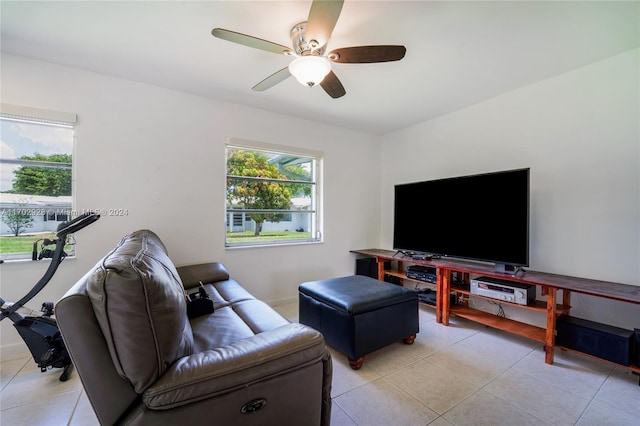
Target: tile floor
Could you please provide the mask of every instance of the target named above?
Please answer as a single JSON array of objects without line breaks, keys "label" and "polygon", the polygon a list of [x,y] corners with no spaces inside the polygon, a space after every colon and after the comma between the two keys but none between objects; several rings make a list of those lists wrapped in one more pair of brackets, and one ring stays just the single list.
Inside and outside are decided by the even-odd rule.
[{"label": "tile floor", "polygon": [[[420,331],[414,345],[394,344],[367,356],[363,368],[357,371],[351,370],[344,356],[333,350],[332,426],[491,425],[637,425],[640,403],[639,377],[625,369],[579,355],[557,350],[554,365],[544,364],[544,353],[539,343],[453,317],[449,327],[435,323],[435,311],[427,306],[420,306]],[[3,357],[1,364],[0,425],[76,425],[89,426],[98,424],[75,371],[67,382],[59,382],[60,368],[41,373],[28,353]],[[292,321],[298,321],[297,303],[275,307],[281,314]]]}]

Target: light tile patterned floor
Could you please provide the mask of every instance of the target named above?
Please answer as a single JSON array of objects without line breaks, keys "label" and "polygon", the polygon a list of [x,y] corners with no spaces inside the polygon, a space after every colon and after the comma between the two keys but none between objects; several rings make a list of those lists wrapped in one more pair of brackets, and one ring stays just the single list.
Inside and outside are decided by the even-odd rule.
[{"label": "light tile patterned floor", "polygon": [[[332,426],[496,425],[638,425],[639,378],[625,369],[579,355],[557,350],[554,365],[544,364],[544,353],[539,343],[455,318],[448,327],[436,323],[433,308],[420,306],[420,331],[414,345],[394,344],[366,356],[364,366],[358,371],[351,370],[344,356],[332,349],[334,369],[332,392],[333,399]],[[0,425],[76,425],[89,426],[98,424],[75,371],[67,382],[59,382],[60,369],[41,373],[28,353],[3,357],[1,364]],[[298,320],[297,304],[276,306],[281,314],[293,322]]]}]

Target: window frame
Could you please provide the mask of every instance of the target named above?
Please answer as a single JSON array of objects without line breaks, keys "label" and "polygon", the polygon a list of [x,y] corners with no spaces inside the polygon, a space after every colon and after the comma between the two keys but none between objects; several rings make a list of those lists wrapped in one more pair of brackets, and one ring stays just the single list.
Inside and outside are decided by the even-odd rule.
[{"label": "window frame", "polygon": [[[253,141],[235,138],[228,138],[225,142],[225,184],[224,197],[225,219],[224,223],[225,237],[225,249],[268,247],[274,247],[286,245],[292,245],[315,244],[324,242],[323,238],[322,187],[322,176],[324,153],[320,151],[263,142]],[[227,194],[228,179],[235,176],[227,174],[228,166],[229,152],[234,149],[255,152],[308,158],[313,162],[310,181],[301,181],[297,183],[310,184],[312,189],[310,197],[310,210],[306,210],[301,213],[311,215],[311,228],[309,238],[280,240],[267,240],[247,242],[228,242],[230,220],[237,214],[241,214],[245,222],[247,217],[257,210],[229,208]],[[290,210],[276,210],[290,216],[301,214],[300,210],[288,209]],[[277,181],[277,179],[250,177],[251,180],[270,181]],[[298,181],[286,181],[293,184]],[[273,212],[273,210],[264,210],[264,212]]]},{"label": "window frame", "polygon": [[[73,215],[76,202],[75,196],[76,169],[72,160],[76,157],[77,142],[76,138],[77,114],[62,112],[4,103],[0,103],[0,120],[10,122],[20,122],[42,126],[53,126],[71,129],[72,134],[71,139],[71,163],[56,163],[33,160],[27,160],[3,158],[3,163],[21,165],[32,165],[36,167],[51,167],[59,169],[71,169],[71,191],[69,203],[64,202],[59,205],[54,201],[53,205],[47,204],[35,207],[25,207],[26,210],[32,210],[31,218],[40,218],[44,223],[49,222],[49,213],[54,212],[54,222],[62,223],[65,216],[68,221]],[[32,260],[32,251],[16,253],[5,253],[1,255],[5,262],[19,262]],[[76,255],[73,235],[69,243],[65,248],[69,258]],[[31,194],[22,194],[28,197],[39,197]],[[56,230],[42,231],[55,234]],[[15,209],[19,208],[17,203]]]}]

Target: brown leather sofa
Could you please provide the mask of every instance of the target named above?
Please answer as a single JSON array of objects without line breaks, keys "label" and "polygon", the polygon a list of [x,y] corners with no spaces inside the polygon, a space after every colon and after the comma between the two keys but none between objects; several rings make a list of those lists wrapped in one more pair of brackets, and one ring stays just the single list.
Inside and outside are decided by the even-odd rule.
[{"label": "brown leather sofa", "polygon": [[[256,299],[231,277],[221,263],[200,264],[176,268],[169,258],[165,246],[156,234],[148,230],[140,230],[124,237],[121,242],[59,300],[55,309],[56,320],[87,395],[101,424],[162,425],[326,425],[330,424],[332,363],[322,335],[308,326],[289,322],[265,303]],[[188,319],[186,293],[198,288],[200,281],[213,302],[214,312]]]}]

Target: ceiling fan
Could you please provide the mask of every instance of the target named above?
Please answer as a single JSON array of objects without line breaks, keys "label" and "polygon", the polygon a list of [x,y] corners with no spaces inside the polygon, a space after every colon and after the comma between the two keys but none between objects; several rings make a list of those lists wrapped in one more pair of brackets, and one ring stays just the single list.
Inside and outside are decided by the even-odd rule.
[{"label": "ceiling fan", "polygon": [[336,75],[331,69],[331,62],[340,63],[372,63],[396,61],[402,59],[406,52],[406,47],[399,45],[382,45],[347,47],[335,49],[325,54],[328,41],[340,15],[344,0],[313,0],[307,20],[297,24],[290,30],[290,37],[294,48],[288,47],[262,39],[236,32],[220,28],[214,28],[211,33],[215,37],[254,48],[274,53],[297,57],[290,64],[261,81],[252,88],[255,91],[264,91],[283,81],[292,75],[302,84],[311,87],[319,84],[331,98],[339,98],[346,94],[344,87]]}]

